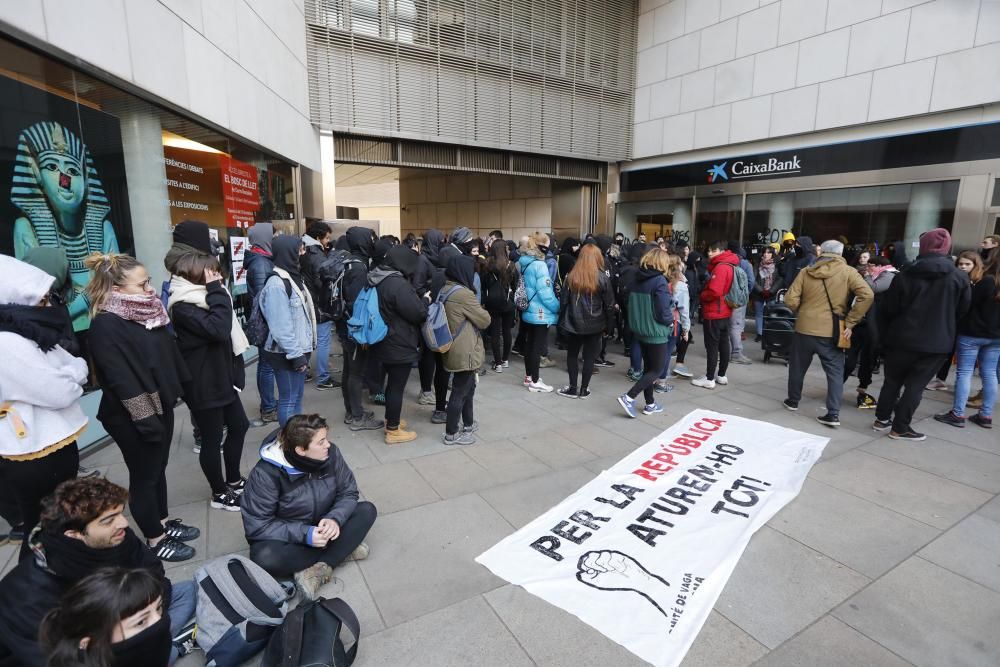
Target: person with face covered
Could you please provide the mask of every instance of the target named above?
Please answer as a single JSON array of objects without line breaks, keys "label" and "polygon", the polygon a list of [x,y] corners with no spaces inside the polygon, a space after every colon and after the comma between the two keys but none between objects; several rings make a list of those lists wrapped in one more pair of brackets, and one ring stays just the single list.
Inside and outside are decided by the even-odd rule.
[{"label": "person with face covered", "polygon": [[[418,366],[421,389],[417,401],[419,405],[435,405],[431,419],[431,423],[445,423],[449,378],[449,374],[444,370],[443,356],[421,345],[421,356]],[[433,268],[428,285],[431,299],[435,298],[445,281],[444,273],[447,257],[442,257],[441,251],[447,246],[445,235],[437,229],[432,229],[425,232],[424,239],[423,255]]]},{"label": "person with face covered", "polygon": [[385,440],[387,444],[399,444],[414,440],[417,436],[416,432],[406,430],[400,418],[405,387],[412,367],[419,357],[420,337],[419,326],[426,319],[428,301],[417,295],[408,279],[417,268],[418,259],[415,253],[403,246],[395,246],[389,249],[382,264],[368,273],[368,285],[375,288],[378,294],[380,312],[388,330],[386,337],[372,347],[372,356],[383,365],[387,377],[385,396]]},{"label": "person with face covered", "polygon": [[169,319],[160,298],[151,289],[147,269],[130,255],[95,255],[88,257],[87,266],[94,272],[86,292],[94,313],[90,334],[102,344],[92,346],[94,368],[103,391],[97,417],[120,449],[129,474],[130,508],[134,520],[158,557],[172,562],[191,559],[196,551],[184,542],[197,538],[197,529],[168,522],[168,496],[165,472],[173,439],[174,409],[190,376],[173,334],[166,327]]},{"label": "person with face covered", "polygon": [[278,423],[283,426],[292,415],[301,413],[305,379],[310,356],[317,346],[317,328],[315,312],[310,293],[300,273],[300,257],[305,251],[301,239],[294,236],[278,236],[272,242],[274,269],[260,295],[262,312],[268,325],[268,335],[261,352],[274,369],[278,390]]},{"label": "person with face covered", "polygon": [[800,236],[795,241],[789,252],[783,256],[777,269],[784,284],[790,286],[801,271],[815,263],[817,259],[816,248],[810,236]]},{"label": "person with face covered", "polygon": [[347,248],[351,256],[345,266],[342,285],[345,308],[344,317],[336,323],[337,331],[343,350],[342,392],[345,409],[345,422],[352,431],[383,429],[384,422],[375,418],[373,412],[364,409],[362,401],[362,387],[369,360],[369,348],[357,344],[348,336],[346,322],[351,316],[356,299],[367,284],[367,277],[375,247],[376,236],[372,230],[362,227],[350,227],[344,237]]},{"label": "person with face covered", "polygon": [[479,368],[485,359],[485,348],[479,331],[490,325],[490,315],[481,305],[474,291],[474,277],[476,273],[476,260],[468,256],[458,256],[450,259],[446,268],[446,281],[441,295],[446,295],[444,305],[449,327],[454,339],[452,345],[444,355],[444,366],[446,371],[453,374],[452,390],[446,409],[447,414],[446,431],[442,442],[447,445],[466,445],[475,443],[474,433],[479,427],[474,418],[473,403]]},{"label": "person with face covered", "polygon": [[[22,667],[39,667],[46,664],[38,643],[39,627],[44,617],[59,605],[60,599],[76,584],[104,568],[140,568],[154,578],[162,588],[162,611],[166,621],[166,651],[171,661],[188,650],[183,644],[190,634],[197,596],[195,582],[189,578],[172,583],[166,578],[162,562],[132,531],[124,514],[128,491],[102,477],[66,481],[43,501],[40,528],[31,535],[31,557],[21,562],[0,581],[0,665],[18,665]],[[171,652],[171,638],[176,638],[176,649]]]}]

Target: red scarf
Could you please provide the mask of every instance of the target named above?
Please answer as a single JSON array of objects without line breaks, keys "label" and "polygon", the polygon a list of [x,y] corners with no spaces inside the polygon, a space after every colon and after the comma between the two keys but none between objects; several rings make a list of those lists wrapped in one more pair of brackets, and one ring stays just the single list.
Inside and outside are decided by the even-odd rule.
[{"label": "red scarf", "polygon": [[140,323],[148,330],[165,326],[169,323],[169,318],[161,301],[155,293],[149,292],[139,295],[126,294],[112,290],[99,310],[114,314],[124,319]]}]

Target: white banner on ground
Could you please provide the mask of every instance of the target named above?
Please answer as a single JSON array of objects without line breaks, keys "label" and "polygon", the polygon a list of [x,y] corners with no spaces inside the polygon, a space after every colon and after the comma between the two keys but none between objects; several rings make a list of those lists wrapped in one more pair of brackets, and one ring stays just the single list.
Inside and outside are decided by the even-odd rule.
[{"label": "white banner on ground", "polygon": [[807,474],[829,439],[753,420],[697,409],[639,448],[552,509],[475,559],[499,576],[573,614],[645,660],[659,667],[679,665],[710,613],[753,533],[798,494]]}]

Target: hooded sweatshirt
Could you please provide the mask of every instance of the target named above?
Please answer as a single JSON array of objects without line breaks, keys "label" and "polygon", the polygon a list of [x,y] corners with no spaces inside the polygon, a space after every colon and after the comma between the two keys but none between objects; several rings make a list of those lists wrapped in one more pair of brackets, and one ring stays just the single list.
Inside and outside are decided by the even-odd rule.
[{"label": "hooded sweatshirt", "polygon": [[382,265],[367,274],[368,284],[377,290],[381,315],[388,329],[386,337],[372,348],[377,359],[384,364],[398,365],[412,363],[419,358],[419,325],[427,318],[427,302],[417,295],[409,280],[418,263],[417,254],[405,246],[397,245],[389,250]]},{"label": "hooded sweatshirt", "polygon": [[795,331],[800,334],[826,338],[839,337],[839,330],[831,312],[831,303],[838,319],[844,319],[846,327],[853,329],[862,319],[872,305],[874,296],[872,290],[861,275],[846,263],[841,255],[825,252],[814,265],[803,270],[789,288],[785,296],[785,304],[797,313]]},{"label": "hooded sweatshirt", "polygon": [[477,370],[485,360],[485,350],[482,337],[476,329],[485,329],[490,323],[491,319],[489,314],[482,306],[474,293],[475,259],[469,256],[459,256],[449,260],[446,270],[447,281],[442,292],[450,294],[444,305],[450,331],[454,337],[453,344],[444,355],[444,369],[449,372],[460,372]]},{"label": "hooded sweatshirt", "polygon": [[272,248],[274,263],[274,271],[268,279],[261,293],[261,308],[268,324],[269,332],[264,348],[268,352],[283,356],[285,360],[282,368],[298,368],[308,363],[308,356],[315,349],[317,339],[315,313],[309,291],[305,288],[299,269],[299,249],[302,240],[293,236],[280,236],[273,239]]},{"label": "hooded sweatshirt", "polygon": [[636,278],[629,293],[628,310],[628,318],[630,330],[640,342],[648,344],[666,344],[672,333],[673,318],[672,313],[672,299],[667,281],[663,274],[654,268],[641,267],[636,274]]},{"label": "hooded sweatshirt", "polygon": [[272,258],[273,225],[270,223],[260,222],[254,224],[250,229],[248,234],[251,247],[249,252],[245,253],[244,266],[246,271],[248,291],[251,298],[255,298],[263,288],[266,281],[274,266]]},{"label": "hooded sweatshirt", "polygon": [[742,270],[739,266],[739,257],[726,249],[709,260],[710,275],[700,294],[700,302],[702,306],[702,316],[704,320],[716,320],[727,319],[732,315],[732,310],[725,300],[725,296],[731,287],[734,276],[734,271]]},{"label": "hooded sweatshirt", "polygon": [[815,246],[812,240],[809,236],[800,236],[798,239],[798,244],[795,248],[793,254],[786,255],[779,264],[778,270],[785,285],[791,285],[802,269],[812,265],[816,261],[815,250]]},{"label": "hooded sweatshirt", "polygon": [[241,500],[242,517],[247,541],[251,543],[267,540],[273,540],[287,543],[311,545],[315,526],[324,518],[332,519],[342,527],[357,507],[359,494],[354,476],[337,446],[331,445],[326,463],[317,471],[308,473],[298,470],[288,460],[276,439],[260,448],[260,458],[249,475]]},{"label": "hooded sweatshirt", "polygon": [[[43,351],[37,342],[12,331],[0,331],[0,347],[4,352],[4,361],[0,365],[0,413],[6,417],[0,421],[0,456],[21,460],[41,457],[74,441],[86,428],[88,421],[79,403],[88,374],[87,362],[70,354],[61,345],[56,345],[47,352]],[[33,307],[47,294],[53,282],[53,277],[41,270],[6,255],[0,255],[0,304]]]},{"label": "hooded sweatshirt", "polygon": [[959,321],[969,313],[971,301],[971,285],[967,275],[960,271],[947,256],[935,254],[920,255],[919,257],[897,274],[879,304],[877,319],[885,350],[895,349],[916,353],[949,355],[954,351]]}]

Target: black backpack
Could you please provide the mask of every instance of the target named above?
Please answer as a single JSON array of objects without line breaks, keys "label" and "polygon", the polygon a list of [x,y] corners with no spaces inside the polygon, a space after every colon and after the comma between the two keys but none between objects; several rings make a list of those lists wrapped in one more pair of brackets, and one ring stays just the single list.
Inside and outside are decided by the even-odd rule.
[{"label": "black backpack", "polygon": [[349,315],[343,289],[343,282],[347,266],[353,263],[360,263],[358,259],[353,259],[347,250],[332,250],[318,269],[318,275],[322,288],[318,308],[333,320],[345,320]]},{"label": "black backpack", "polygon": [[[261,667],[349,667],[356,658],[360,636],[360,624],[353,610],[340,598],[331,599],[319,598],[318,600],[301,604],[287,614],[282,624],[271,636],[261,662]],[[350,648],[346,649],[340,635],[341,627],[345,627],[353,634],[354,640]]]},{"label": "black backpack", "polygon": [[[262,349],[269,335],[269,327],[261,307],[261,297],[263,292],[263,288],[253,300],[250,316],[247,319],[244,330],[248,340],[252,345]],[[280,278],[284,284],[287,297],[291,299],[292,289],[290,281],[284,278]],[[268,277],[273,276],[277,276],[277,274],[272,272]]]},{"label": "black backpack", "polygon": [[482,297],[483,305],[487,310],[495,312],[509,310],[513,295],[513,288],[509,283],[505,288],[502,278],[491,271],[487,273],[483,282],[483,295]]}]

